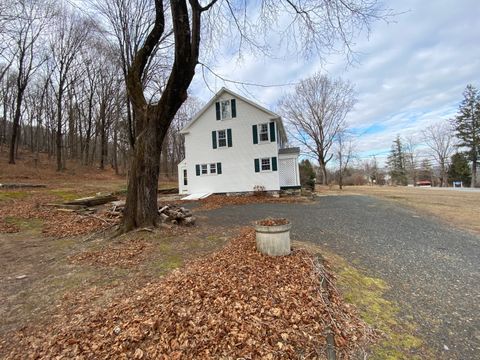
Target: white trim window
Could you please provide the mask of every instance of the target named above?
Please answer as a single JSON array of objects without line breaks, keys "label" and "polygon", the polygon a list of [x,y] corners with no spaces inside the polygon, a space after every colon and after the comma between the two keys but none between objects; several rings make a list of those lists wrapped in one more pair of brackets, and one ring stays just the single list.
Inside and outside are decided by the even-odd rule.
[{"label": "white trim window", "polygon": [[210,168],[209,166],[210,174],[215,175],[213,174],[217,174],[217,164],[215,163],[210,163]]},{"label": "white trim window", "polygon": [[258,125],[259,129],[259,133],[258,138],[259,136],[259,142],[269,142],[269,124],[267,123],[263,123]]},{"label": "white trim window", "polygon": [[271,159],[269,158],[261,158],[261,161],[260,168],[262,172],[265,171],[271,171]]},{"label": "white trim window", "polygon": [[207,175],[208,173],[208,165],[206,164],[201,164],[201,175]]},{"label": "white trim window", "polygon": [[227,131],[225,130],[218,130],[217,133],[217,139],[218,147],[227,147]]},{"label": "white trim window", "polygon": [[232,118],[231,105],[231,101],[229,100],[223,100],[220,102],[221,114],[221,119],[223,120]]}]

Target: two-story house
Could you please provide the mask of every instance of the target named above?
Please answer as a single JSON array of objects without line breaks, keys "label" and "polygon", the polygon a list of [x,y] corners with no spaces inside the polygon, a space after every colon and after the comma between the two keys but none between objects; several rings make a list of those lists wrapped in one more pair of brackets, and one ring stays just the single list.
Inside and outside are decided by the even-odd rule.
[{"label": "two-story house", "polygon": [[284,148],[287,141],[285,130],[280,116],[237,94],[223,87],[181,131],[185,138],[185,159],[178,164],[179,184],[179,193],[184,194],[195,194],[251,192],[258,188],[268,191],[278,191],[282,188],[299,188],[300,184],[298,164],[299,148]]}]

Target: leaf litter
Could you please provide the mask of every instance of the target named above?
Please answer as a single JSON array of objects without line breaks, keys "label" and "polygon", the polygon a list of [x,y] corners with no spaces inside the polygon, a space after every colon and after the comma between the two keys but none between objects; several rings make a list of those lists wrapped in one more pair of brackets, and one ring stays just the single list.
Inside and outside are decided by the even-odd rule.
[{"label": "leaf litter", "polygon": [[7,359],[22,358],[95,359],[288,359],[292,358],[325,359],[326,335],[330,328],[334,335],[338,358],[348,358],[375,338],[375,332],[357,317],[354,307],[344,303],[333,285],[333,277],[328,267],[321,265],[305,250],[294,250],[289,257],[268,257],[257,252],[255,248],[255,232],[251,229],[245,229],[223,249],[203,258],[196,260],[135,292],[126,294],[100,309],[91,306],[100,289],[94,288],[82,294],[68,293],[58,314],[48,326],[29,326],[11,336],[8,343],[1,343]]}]

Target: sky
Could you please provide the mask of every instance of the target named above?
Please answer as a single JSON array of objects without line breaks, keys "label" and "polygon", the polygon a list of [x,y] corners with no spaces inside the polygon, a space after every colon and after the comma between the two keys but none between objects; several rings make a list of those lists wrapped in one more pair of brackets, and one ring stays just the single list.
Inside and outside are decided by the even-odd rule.
[{"label": "sky", "polygon": [[[220,56],[210,65],[216,73],[228,79],[242,82],[268,85],[279,84],[293,84],[319,71],[333,77],[340,77],[353,83],[357,93],[358,102],[347,118],[349,127],[355,135],[356,150],[360,159],[368,159],[375,155],[380,163],[384,161],[397,134],[415,139],[419,144],[422,152],[421,133],[426,126],[452,118],[457,111],[466,85],[470,83],[480,87],[480,21],[478,17],[480,9],[479,0],[437,0],[433,1],[411,0],[386,0],[383,5],[398,14],[387,22],[382,21],[374,24],[369,35],[363,34],[356,38],[353,48],[357,55],[355,64],[349,66],[344,56],[329,56],[323,64],[316,59],[281,59],[261,58],[246,53],[241,60],[228,56]],[[239,85],[223,81],[207,74],[207,88],[201,69],[197,68],[197,73],[191,88],[191,93],[205,102],[209,100],[213,92],[225,86],[274,111],[282,95],[294,90],[294,85],[266,87]]]}]

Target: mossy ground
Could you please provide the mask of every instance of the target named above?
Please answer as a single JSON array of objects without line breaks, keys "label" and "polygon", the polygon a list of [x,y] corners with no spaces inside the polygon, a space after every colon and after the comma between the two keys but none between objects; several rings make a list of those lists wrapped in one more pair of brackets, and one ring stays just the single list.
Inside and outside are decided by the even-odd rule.
[{"label": "mossy ground", "polygon": [[370,358],[379,360],[416,359],[435,358],[422,340],[416,333],[417,326],[412,322],[399,317],[400,308],[397,303],[386,298],[386,293],[389,289],[389,285],[381,279],[367,276],[361,271],[347,263],[343,258],[324,249],[310,244],[299,242],[298,246],[303,247],[320,254],[330,263],[337,277],[337,284],[345,300],[356,306],[362,319],[379,331],[381,335],[380,339],[370,350],[371,354]]}]

